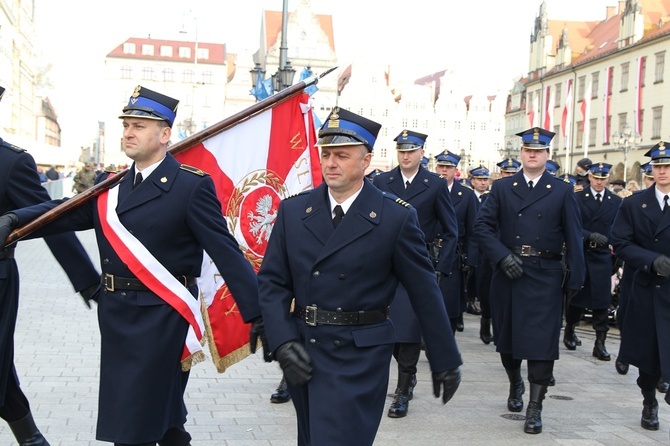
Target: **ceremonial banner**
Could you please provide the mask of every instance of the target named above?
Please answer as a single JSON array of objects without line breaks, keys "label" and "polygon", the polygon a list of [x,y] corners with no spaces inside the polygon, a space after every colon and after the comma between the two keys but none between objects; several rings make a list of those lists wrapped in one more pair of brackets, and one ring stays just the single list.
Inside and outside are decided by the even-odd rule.
[{"label": "ceremonial banner", "polygon": [[605,92],[603,98],[604,103],[603,106],[603,143],[610,143],[610,111],[612,84],[612,78],[613,68],[614,67],[610,66],[605,69]]},{"label": "ceremonial banner", "polygon": [[569,148],[570,129],[571,125],[572,117],[572,79],[568,79],[566,82],[566,93],[564,106],[563,108],[561,125],[566,143],[566,147]]},{"label": "ceremonial banner", "polygon": [[[308,94],[301,93],[251,118],[209,138],[175,156],[181,163],[197,167],[210,174],[214,182],[230,232],[236,237],[246,257],[257,272],[262,261],[272,229],[280,200],[296,193],[313,188],[321,183],[321,177],[313,112]],[[249,355],[249,326],[245,324],[225,283],[206,253],[199,282],[208,343],[212,358],[219,372]]]},{"label": "ceremonial banner", "polygon": [[589,80],[585,90],[584,95],[580,109],[582,116],[582,128],[583,138],[582,145],[584,149],[584,157],[588,157],[588,152],[590,132],[590,108],[592,96],[592,85],[591,80]]},{"label": "ceremonial banner", "polygon": [[634,128],[635,134],[642,134],[642,91],[644,84],[644,73],[646,57],[641,55],[638,59],[637,67],[635,108],[635,115]]}]

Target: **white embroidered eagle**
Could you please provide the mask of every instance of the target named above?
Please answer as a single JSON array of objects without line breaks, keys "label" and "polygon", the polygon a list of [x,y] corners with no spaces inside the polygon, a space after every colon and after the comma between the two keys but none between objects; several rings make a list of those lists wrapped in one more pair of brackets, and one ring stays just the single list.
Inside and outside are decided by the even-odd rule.
[{"label": "white embroidered eagle", "polygon": [[272,206],[272,197],[269,195],[264,195],[256,202],[256,211],[257,215],[250,211],[248,213],[248,217],[252,222],[250,225],[250,231],[256,238],[256,242],[260,244],[263,242],[263,238],[266,242],[269,240],[273,225],[277,215],[277,211],[273,211]]}]

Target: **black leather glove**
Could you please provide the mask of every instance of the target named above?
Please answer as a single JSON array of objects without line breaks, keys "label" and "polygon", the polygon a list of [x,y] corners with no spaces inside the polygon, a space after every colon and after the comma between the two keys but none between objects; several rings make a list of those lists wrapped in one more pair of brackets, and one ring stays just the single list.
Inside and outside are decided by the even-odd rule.
[{"label": "black leather glove", "polygon": [[473,267],[469,265],[464,263],[463,265],[462,263],[461,270],[462,272],[467,274],[468,273],[473,270]]},{"label": "black leather glove", "polygon": [[565,288],[564,291],[564,292],[569,305],[570,300],[579,293],[580,290],[573,289],[569,288]]},{"label": "black leather glove", "polygon": [[519,257],[512,254],[510,254],[505,257],[499,262],[499,266],[502,270],[509,278],[513,280],[519,278],[523,273],[522,265],[523,263]]},{"label": "black leather glove", "polygon": [[282,368],[286,380],[291,384],[297,386],[307,383],[311,378],[312,369],[310,356],[302,345],[295,341],[290,341],[281,345],[276,351],[274,355]]},{"label": "black leather glove", "polygon": [[439,285],[444,275],[441,271],[436,271],[436,276],[437,282]]},{"label": "black leather glove", "polygon": [[593,242],[596,246],[600,248],[607,247],[609,243],[608,239],[605,235],[595,232],[593,232],[589,235],[588,240],[589,242]]},{"label": "black leather glove", "polygon": [[6,240],[10,233],[17,227],[19,222],[17,217],[14,213],[9,213],[4,215],[0,216],[0,250],[3,250],[5,247]]},{"label": "black leather glove", "polygon": [[97,303],[99,295],[102,289],[100,283],[95,283],[80,291],[79,293],[82,297],[86,306],[91,310],[91,305],[90,301],[92,300]]},{"label": "black leather glove", "polygon": [[460,368],[458,368],[442,372],[432,373],[434,396],[439,399],[442,390],[442,401],[444,405],[451,399],[457,390],[460,384],[461,378]]},{"label": "black leather glove", "polygon": [[272,356],[269,347],[265,331],[263,319],[259,317],[251,321],[250,336],[250,349],[251,353],[256,353],[259,338],[262,344],[263,354],[263,358],[265,362],[272,362]]},{"label": "black leather glove", "polygon": [[670,276],[670,258],[664,255],[660,255],[656,258],[655,258],[652,264],[652,268],[657,275],[664,277]]}]

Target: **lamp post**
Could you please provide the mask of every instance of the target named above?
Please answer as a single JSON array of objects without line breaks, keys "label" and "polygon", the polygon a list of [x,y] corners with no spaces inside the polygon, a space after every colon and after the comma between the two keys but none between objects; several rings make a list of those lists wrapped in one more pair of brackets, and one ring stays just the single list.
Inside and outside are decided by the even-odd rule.
[{"label": "lamp post", "polygon": [[612,139],[617,145],[617,149],[622,150],[624,155],[624,168],[623,179],[625,183],[627,180],[627,158],[629,150],[635,149],[642,139],[640,133],[634,133],[627,122],[621,132],[614,132],[612,135]]},{"label": "lamp post", "polygon": [[[195,102],[197,79],[198,48],[198,32],[197,19],[191,10],[187,13],[193,17],[195,38],[194,45],[193,73],[190,117],[182,125],[185,135],[189,136],[195,132],[197,128],[194,118]],[[189,34],[182,23],[182,29],[178,32],[181,34]]]},{"label": "lamp post", "polygon": [[499,152],[500,156],[505,158],[504,159],[512,158],[511,157],[512,149],[512,145],[511,141],[508,140],[505,145],[505,149],[500,149]]}]

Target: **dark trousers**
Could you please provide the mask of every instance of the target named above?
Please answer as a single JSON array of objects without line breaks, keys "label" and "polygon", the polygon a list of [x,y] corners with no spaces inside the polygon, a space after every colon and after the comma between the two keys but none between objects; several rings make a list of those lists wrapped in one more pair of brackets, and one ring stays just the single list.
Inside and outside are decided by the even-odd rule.
[{"label": "dark trousers", "polygon": [[[597,332],[603,332],[607,333],[609,329],[608,316],[608,309],[598,309],[596,310],[592,310],[592,327]],[[571,305],[570,305],[566,313],[566,324],[571,325],[577,325],[583,316],[584,312],[583,308]]]},{"label": "dark trousers", "polygon": [[658,382],[661,377],[660,373],[652,375],[650,375],[640,370],[639,371],[639,375],[637,379],[637,384],[640,389],[644,392],[655,391]]},{"label": "dark trousers", "polygon": [[23,419],[30,411],[29,403],[25,395],[20,388],[15,372],[13,371],[9,375],[7,385],[4,404],[0,408],[0,418],[1,418],[9,423]]},{"label": "dark trousers", "polygon": [[398,371],[402,373],[416,374],[417,370],[417,364],[420,356],[421,348],[421,343],[395,343],[394,348],[393,355],[398,364]]},{"label": "dark trousers", "polygon": [[[542,385],[548,385],[553,374],[554,360],[527,360],[528,375],[528,379],[530,383]],[[515,360],[511,354],[500,353],[501,361],[505,369],[510,370],[520,369],[522,360],[516,359]]]}]

